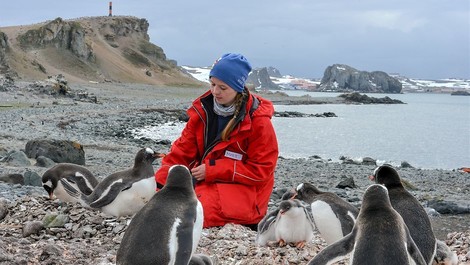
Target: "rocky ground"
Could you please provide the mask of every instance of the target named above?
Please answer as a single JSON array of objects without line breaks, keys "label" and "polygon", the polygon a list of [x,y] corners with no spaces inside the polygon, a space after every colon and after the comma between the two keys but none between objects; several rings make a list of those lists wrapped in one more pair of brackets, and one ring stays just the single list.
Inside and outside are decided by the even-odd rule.
[{"label": "rocky ground", "polygon": [[[11,151],[24,150],[27,141],[40,138],[74,140],[83,144],[86,155],[86,166],[100,178],[114,172],[131,166],[134,155],[142,147],[149,146],[161,152],[167,152],[170,144],[164,139],[157,141],[146,139],[132,139],[129,130],[136,127],[159,124],[177,120],[192,100],[206,89],[178,88],[158,88],[142,85],[116,84],[92,84],[72,85],[67,97],[50,95],[48,86],[43,83],[16,83],[0,91],[0,176],[15,173],[23,174],[29,170],[41,175],[48,169],[36,166],[32,158],[30,166],[11,165],[6,158]],[[15,185],[0,182],[0,264],[114,264],[116,252],[130,218],[112,218],[97,211],[93,211],[74,204],[48,200],[42,187]],[[352,203],[360,206],[363,192],[370,183],[367,177],[376,166],[346,159],[343,163],[334,163],[322,158],[298,159],[285,159],[280,157],[276,171],[276,180],[270,208],[274,210],[283,192],[303,182],[311,182],[321,189],[335,192]],[[219,264],[305,264],[326,245],[319,235],[302,250],[291,246],[280,248],[275,246],[261,247],[255,245],[256,232],[238,225],[229,225],[219,228],[205,229],[197,252],[208,254]],[[441,212],[469,212],[470,175],[457,170],[423,170],[410,167],[400,167],[399,171],[411,192],[427,207],[431,207]],[[443,240],[457,253],[462,264],[469,262],[470,214],[435,214],[430,217],[437,238]],[[287,98],[281,94],[264,95],[277,103],[286,102],[293,105],[297,101],[320,103],[341,103],[334,99],[297,99]],[[347,188],[337,188],[338,184],[345,180],[353,180],[355,186]],[[46,219],[55,221],[44,227]]]}]

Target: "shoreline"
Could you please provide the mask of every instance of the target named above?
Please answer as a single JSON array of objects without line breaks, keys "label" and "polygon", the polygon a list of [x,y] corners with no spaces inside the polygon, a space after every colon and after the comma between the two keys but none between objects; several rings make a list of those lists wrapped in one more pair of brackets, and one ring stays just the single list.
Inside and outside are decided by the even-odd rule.
[{"label": "shoreline", "polygon": [[[167,152],[170,145],[147,139],[130,139],[126,132],[137,124],[160,124],[177,120],[179,111],[183,112],[193,99],[207,89],[156,87],[148,85],[128,84],[102,84],[72,85],[70,89],[87,93],[88,98],[78,100],[67,97],[55,97],[28,87],[21,87],[15,91],[0,92],[0,105],[10,104],[15,107],[0,108],[3,117],[0,122],[0,157],[5,157],[9,152],[24,150],[27,141],[39,138],[73,140],[83,144],[86,156],[86,167],[100,178],[130,166],[137,150],[145,146],[153,147],[156,151]],[[72,218],[80,218],[70,222],[77,230],[63,228],[42,230],[37,236],[23,238],[18,228],[8,228],[0,233],[0,242],[7,243],[17,248],[16,253],[22,253],[32,260],[47,249],[47,242],[52,241],[67,253],[71,253],[75,250],[85,254],[81,257],[60,255],[59,265],[77,260],[84,264],[113,264],[113,259],[129,218],[114,220],[95,211],[89,211],[76,205],[62,204],[44,199],[46,194],[42,187],[29,187],[0,183],[0,192],[5,199],[10,195],[19,195],[21,199],[11,203],[8,224],[22,223],[29,219],[40,220],[46,212],[65,212]],[[321,190],[332,191],[356,205],[360,205],[365,188],[372,183],[367,179],[376,167],[372,164],[335,162],[324,158],[289,158],[279,157],[276,173],[275,186],[270,204],[270,209],[276,206],[283,192],[303,182],[311,182]],[[204,229],[199,250],[212,256],[218,256],[220,264],[231,264],[235,261],[248,259],[259,262],[245,264],[267,264],[274,261],[304,263],[326,245],[317,235],[306,251],[300,252],[294,248],[257,247],[253,245],[254,232],[246,230],[240,226],[227,226],[222,228]],[[414,187],[411,191],[424,206],[433,200],[447,202],[470,208],[465,199],[470,192],[470,175],[455,170],[427,169],[398,167],[401,176]],[[448,237],[449,234],[470,235],[470,215],[442,215],[432,219],[437,238],[445,241],[462,255],[467,255],[468,245],[464,249]],[[32,171],[41,176],[48,168],[34,166],[35,160],[31,158],[32,166],[13,166],[4,161],[0,162],[0,175]],[[343,179],[353,178],[356,187],[343,189],[336,187]],[[40,248],[29,254],[22,242],[38,244]],[[32,205],[26,210],[20,210],[21,204]],[[98,103],[86,101],[95,95]],[[100,232],[103,227],[114,232]],[[260,251],[266,255],[259,257]],[[92,250],[101,249],[101,253]],[[14,250],[6,250],[9,254]]]}]

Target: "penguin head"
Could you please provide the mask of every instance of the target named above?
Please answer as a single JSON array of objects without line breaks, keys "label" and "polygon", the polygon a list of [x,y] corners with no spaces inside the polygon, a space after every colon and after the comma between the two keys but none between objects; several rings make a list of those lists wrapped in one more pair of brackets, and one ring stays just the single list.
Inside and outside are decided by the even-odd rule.
[{"label": "penguin head", "polygon": [[183,165],[172,165],[168,171],[168,175],[166,183],[164,187],[173,187],[189,189],[193,190],[192,177],[190,170],[185,166]]},{"label": "penguin head", "polygon": [[43,176],[42,180],[43,184],[43,188],[45,189],[48,194],[50,199],[52,200],[53,198],[53,192],[54,190],[57,186],[57,181],[51,178],[44,178]]},{"label": "penguin head", "polygon": [[309,203],[313,202],[314,197],[317,195],[323,193],[319,190],[313,185],[309,183],[302,183],[297,186],[296,190],[296,194],[293,198],[304,201]]},{"label": "penguin head", "polygon": [[388,164],[384,164],[384,165],[377,167],[374,171],[374,175],[369,178],[374,181],[378,184],[382,184],[389,188],[398,186],[402,186],[400,177],[396,169],[392,166]]},{"label": "penguin head", "polygon": [[135,168],[136,166],[142,163],[147,164],[152,164],[155,159],[164,157],[164,154],[156,152],[151,148],[147,147],[148,148],[143,148],[138,151],[135,157],[134,166]]},{"label": "penguin head", "polygon": [[361,209],[365,209],[374,206],[381,208],[385,205],[390,205],[390,201],[387,188],[384,185],[380,184],[373,184],[368,187],[364,193],[363,197],[363,201]]}]

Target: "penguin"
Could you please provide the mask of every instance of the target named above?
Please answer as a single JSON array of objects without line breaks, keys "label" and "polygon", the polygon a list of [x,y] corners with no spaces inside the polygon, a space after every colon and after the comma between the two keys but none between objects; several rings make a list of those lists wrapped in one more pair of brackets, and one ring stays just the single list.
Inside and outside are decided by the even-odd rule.
[{"label": "penguin", "polygon": [[[180,165],[173,165],[169,171],[167,181],[165,186],[154,195],[151,199],[132,219],[124,235],[117,253],[116,260],[116,265],[137,264],[188,264],[190,261],[198,244],[202,232],[203,220],[203,209],[201,204],[197,198],[193,188],[191,173],[187,167]],[[194,263],[202,257],[196,255],[193,259]]]},{"label": "penguin", "polygon": [[194,254],[191,258],[189,264],[187,265],[212,265],[213,263],[212,259],[208,256],[203,254]]},{"label": "penguin", "polygon": [[388,164],[385,164],[376,168],[373,175],[369,178],[379,184],[383,184],[388,190],[391,203],[394,208],[403,218],[409,230],[414,241],[420,250],[427,264],[431,264],[436,252],[436,239],[432,227],[431,222],[424,208],[414,196],[406,190],[402,184],[400,176],[395,168]]},{"label": "penguin", "polygon": [[264,217],[258,225],[257,241],[258,245],[263,246],[267,245],[271,241],[276,241],[282,247],[290,243],[294,243],[297,248],[303,248],[305,244],[313,239],[315,227],[310,208],[307,204],[296,199],[282,201],[277,209]]},{"label": "penguin", "polygon": [[354,206],[350,204],[334,193],[321,191],[313,185],[309,183],[300,183],[296,189],[296,194],[293,195],[294,198],[304,201],[309,204],[312,212],[313,219],[320,234],[327,244],[331,244],[336,241],[342,238],[349,233],[350,233],[355,223],[355,219],[360,211]]},{"label": "penguin", "polygon": [[55,195],[60,200],[66,202],[79,202],[80,200],[73,196],[78,192],[88,195],[91,194],[94,189],[98,184],[98,181],[92,173],[86,168],[82,166],[70,163],[59,163],[50,168],[43,174],[42,179],[43,187],[48,194],[50,199],[53,200]]},{"label": "penguin", "polygon": [[309,261],[308,265],[332,264],[350,254],[350,265],[387,265],[392,264],[409,265],[413,264],[420,265],[426,265],[424,259],[412,238],[408,229],[403,219],[400,215],[391,205],[387,190],[384,185],[374,184],[368,187],[364,193],[362,205],[353,229],[350,233],[341,239],[321,250],[313,259]]},{"label": "penguin", "polygon": [[133,167],[125,170],[113,173],[102,180],[89,195],[81,194],[81,202],[84,206],[92,208],[99,209],[107,215],[118,217],[134,214],[144,206],[156,192],[156,185],[152,163],[157,157],[163,157],[163,154],[158,153],[150,148],[143,148],[138,151],[135,158]]},{"label": "penguin", "polygon": [[432,265],[457,265],[458,263],[458,258],[456,253],[452,251],[446,243],[440,240],[436,240],[437,244],[436,253],[433,260]]}]

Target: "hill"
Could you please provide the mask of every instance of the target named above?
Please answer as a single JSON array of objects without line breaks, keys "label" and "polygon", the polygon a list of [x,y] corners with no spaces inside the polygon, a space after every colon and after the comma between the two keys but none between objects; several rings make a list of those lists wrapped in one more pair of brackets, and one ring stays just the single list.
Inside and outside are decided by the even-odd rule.
[{"label": "hill", "polygon": [[48,76],[62,74],[69,80],[75,82],[111,82],[138,83],[158,85],[174,85],[183,86],[200,84],[200,82],[179,68],[176,61],[167,59],[163,49],[150,42],[148,32],[149,24],[146,19],[126,16],[103,16],[101,17],[91,17],[66,20],[59,18],[39,24],[7,27],[0,28],[0,73],[25,80],[31,80],[44,79]]}]

